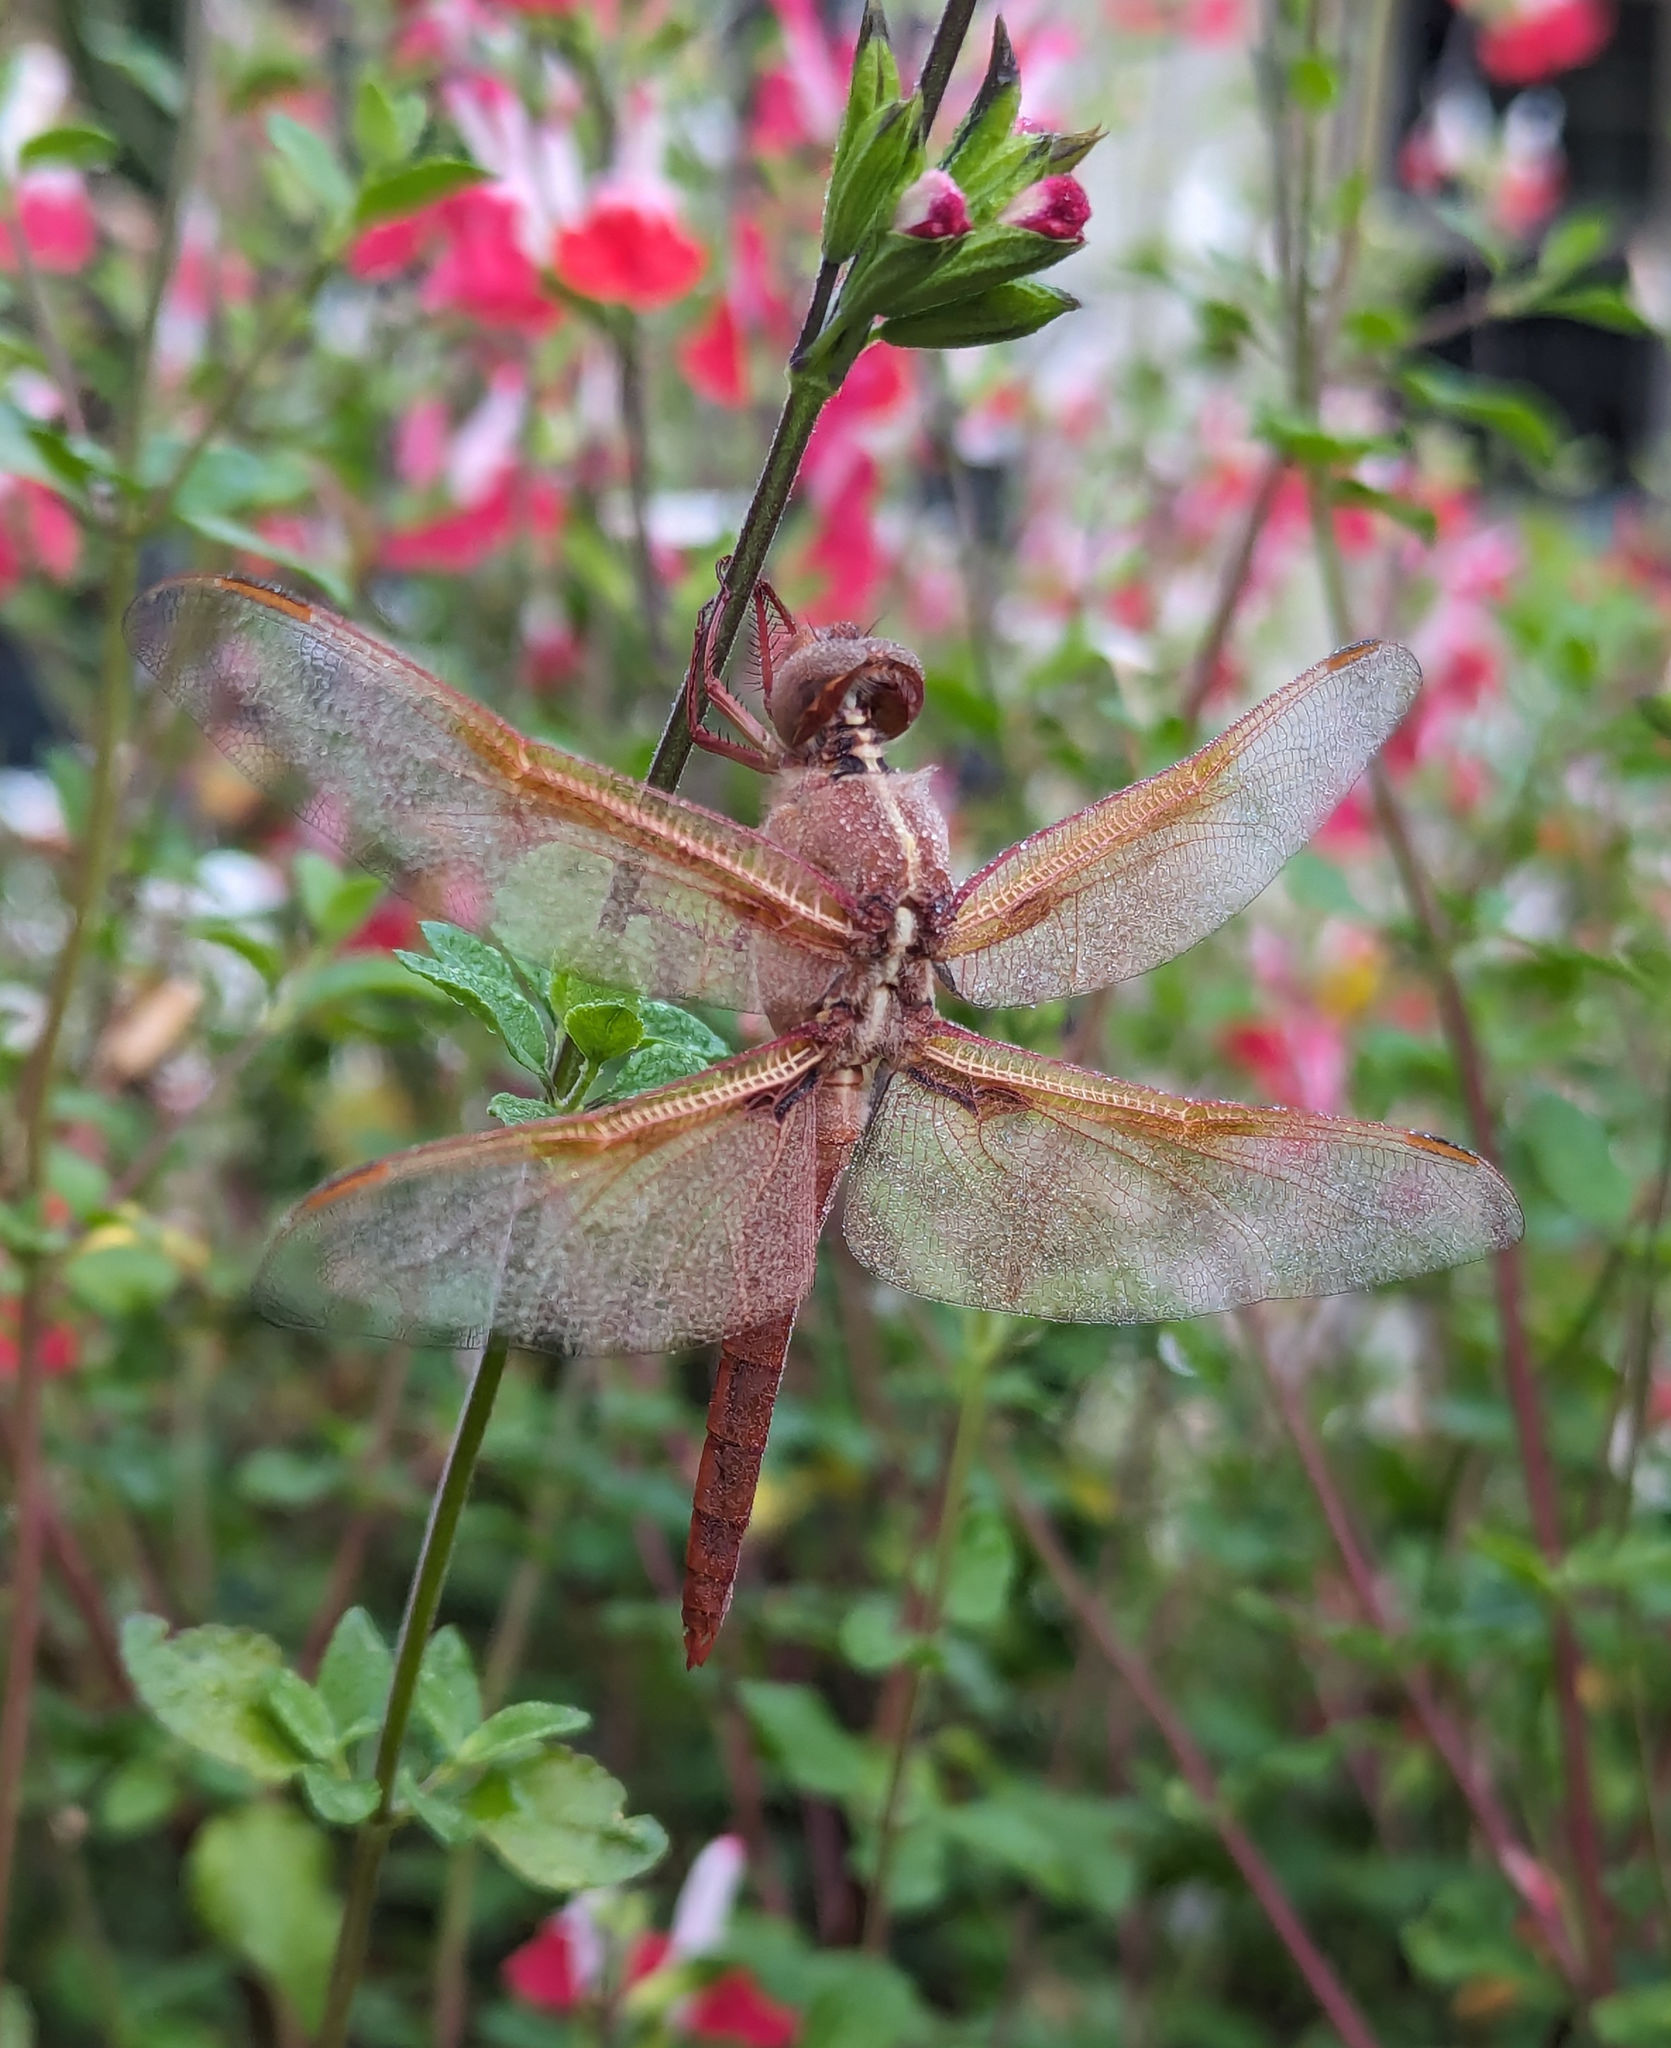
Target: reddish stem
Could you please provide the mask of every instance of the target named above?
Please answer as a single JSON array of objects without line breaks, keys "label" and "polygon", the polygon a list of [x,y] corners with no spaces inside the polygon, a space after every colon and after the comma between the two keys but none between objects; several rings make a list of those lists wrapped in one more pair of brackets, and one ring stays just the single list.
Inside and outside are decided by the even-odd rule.
[{"label": "reddish stem", "polygon": [[[1413,845],[1401,807],[1384,766],[1378,762],[1369,771],[1378,818],[1425,945],[1444,1032],[1458,1076],[1475,1148],[1490,1164],[1498,1165],[1495,1125],[1486,1090],[1482,1056],[1463,993],[1450,964],[1447,929]],[[1552,1610],[1554,1685],[1562,1748],[1568,1845],[1577,1882],[1592,1989],[1604,1993],[1613,1982],[1610,1917],[1602,1876],[1602,1853],[1591,1782],[1584,1715],[1578,1692],[1580,1653],[1568,1611],[1558,1602]],[[1564,1549],[1557,1488],[1523,1314],[1523,1285],[1519,1246],[1509,1246],[1492,1257],[1506,1383],[1514,1416],[1533,1530],[1540,1550],[1551,1565],[1559,1565]]]},{"label": "reddish stem", "polygon": [[[1462,1728],[1440,1701],[1430,1673],[1423,1667],[1400,1667],[1401,1680],[1430,1743],[1444,1761],[1506,1879],[1532,1912],[1563,1975],[1574,1987],[1582,1987],[1583,1968],[1555,1901],[1531,1881],[1536,1859],[1518,1838],[1487,1774],[1475,1764]],[[1402,1618],[1383,1597],[1380,1576],[1354,1524],[1296,1385],[1274,1364],[1256,1311],[1243,1310],[1241,1318],[1326,1521],[1363,1619],[1389,1641],[1408,1635]]]},{"label": "reddish stem", "polygon": [[1116,1630],[1110,1617],[1074,1567],[1047,1517],[1025,1492],[1007,1458],[994,1452],[992,1461],[1009,1504],[1055,1584],[1097,1650],[1138,1699],[1166,1743],[1188,1785],[1208,1811],[1222,1843],[1252,1891],[1314,1997],[1347,2048],[1379,2048],[1377,2036],[1300,1919],[1273,1868],[1223,1801],[1212,1766],[1147,1662]]}]

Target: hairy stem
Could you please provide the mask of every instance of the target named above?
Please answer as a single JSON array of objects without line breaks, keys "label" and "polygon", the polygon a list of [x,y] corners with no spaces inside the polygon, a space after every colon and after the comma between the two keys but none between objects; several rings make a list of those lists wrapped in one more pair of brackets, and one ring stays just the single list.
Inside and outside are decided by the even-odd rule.
[{"label": "hairy stem", "polygon": [[452,1555],[458,1527],[507,1358],[508,1340],[495,1334],[483,1350],[462,1408],[411,1581],[373,1770],[380,1794],[377,1808],[357,1830],[346,1897],[317,2048],[345,2048],[352,2003],[366,1959],[381,1864],[397,1822],[394,1806],[399,1761],[415,1698],[423,1653],[433,1626]]}]

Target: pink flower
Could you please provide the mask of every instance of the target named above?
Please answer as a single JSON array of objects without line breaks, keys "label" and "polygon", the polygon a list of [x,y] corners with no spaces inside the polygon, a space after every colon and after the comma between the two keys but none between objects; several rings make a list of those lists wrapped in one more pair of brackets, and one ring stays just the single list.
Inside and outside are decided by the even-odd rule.
[{"label": "pink flower", "polygon": [[740,327],[728,297],[717,300],[705,320],[680,343],[677,360],[693,388],[712,403],[732,409],[746,404],[749,397],[746,356]]},{"label": "pink flower", "polygon": [[539,2011],[568,2012],[581,2004],[601,1978],[604,1946],[587,1907],[578,1899],[548,1918],[531,1940],[513,1952],[502,1965],[503,1980],[514,1997]]},{"label": "pink flower", "polygon": [[515,484],[508,480],[486,498],[472,506],[442,514],[386,536],[378,556],[383,567],[402,573],[464,573],[472,570],[511,543],[517,530]]},{"label": "pink flower", "polygon": [[1270,1100],[1324,1114],[1339,1114],[1345,1105],[1346,1049],[1342,1028],[1333,1019],[1298,1013],[1278,1020],[1232,1027],[1225,1035],[1224,1048],[1229,1058],[1253,1078],[1261,1093]]},{"label": "pink flower", "polygon": [[1614,34],[1615,19],[1610,0],[1515,0],[1511,6],[1482,15],[1476,46],[1481,69],[1496,83],[1508,85],[1530,85],[1591,63],[1606,47]]},{"label": "pink flower", "polygon": [[901,193],[892,222],[893,232],[926,240],[959,238],[970,231],[971,223],[964,195],[955,181],[943,170],[931,167]]},{"label": "pink flower", "polygon": [[[45,273],[74,274],[86,267],[97,248],[97,225],[81,174],[68,168],[51,167],[29,172],[18,181],[14,193],[17,221],[33,264]],[[12,272],[18,267],[18,254],[10,221],[0,219],[0,271]]]},{"label": "pink flower", "polygon": [[0,476],[0,597],[27,573],[37,570],[56,582],[67,582],[74,574],[79,560],[80,530],[72,511],[55,493],[33,480]]},{"label": "pink flower", "polygon": [[826,33],[813,0],[773,0],[785,49],[785,63],[760,77],[750,124],[750,144],[764,154],[781,154],[805,145],[828,145],[835,137],[844,108],[851,46],[843,50]]},{"label": "pink flower", "polygon": [[[81,1358],[79,1338],[73,1327],[65,1323],[49,1323],[41,1330],[39,1346],[39,1366],[45,1377],[61,1377],[73,1370]],[[20,1306],[18,1296],[0,1298],[0,1378],[16,1377],[20,1364],[18,1326]]]},{"label": "pink flower", "polygon": [[600,193],[579,222],[557,233],[552,265],[561,281],[578,294],[605,304],[624,305],[642,313],[672,303],[694,287],[706,265],[706,250],[683,229],[671,204],[658,193],[621,191]]},{"label": "pink flower", "polygon": [[1057,175],[1045,179],[1023,190],[999,217],[1005,224],[1020,227],[1055,240],[1074,241],[1082,239],[1083,230],[1091,212],[1089,199],[1078,180],[1068,175]]},{"label": "pink flower", "polygon": [[348,252],[347,264],[351,274],[370,281],[381,281],[398,275],[417,262],[436,232],[439,207],[432,205],[413,213],[377,223],[361,232]]}]

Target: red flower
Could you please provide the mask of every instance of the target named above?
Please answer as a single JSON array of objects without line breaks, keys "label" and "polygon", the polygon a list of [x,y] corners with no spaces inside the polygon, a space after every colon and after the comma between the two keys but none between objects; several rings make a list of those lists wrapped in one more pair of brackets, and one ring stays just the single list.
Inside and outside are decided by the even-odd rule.
[{"label": "red flower", "polygon": [[477,504],[442,514],[386,536],[379,555],[385,568],[404,573],[464,573],[477,567],[515,538],[517,520],[517,496],[514,478],[507,478]]},{"label": "red flower", "polygon": [[971,224],[964,193],[947,172],[931,167],[905,189],[898,201],[892,223],[893,232],[926,240],[959,238],[969,233]]},{"label": "red flower", "polygon": [[532,1938],[506,1958],[502,1966],[502,1976],[509,1991],[522,2002],[541,2011],[568,2012],[580,2004],[590,1988],[590,1976],[574,1930],[565,1914],[556,1914],[547,1919]]},{"label": "red flower", "polygon": [[[14,194],[17,220],[34,267],[45,272],[72,274],[84,269],[97,248],[97,225],[81,175],[68,169],[48,168],[26,174],[18,183]],[[10,222],[0,219],[0,271],[11,272],[18,268],[18,255]]]},{"label": "red flower", "polygon": [[582,222],[557,233],[552,266],[569,289],[601,303],[624,305],[642,313],[672,303],[692,288],[706,267],[706,250],[684,230],[670,206],[658,198],[619,193],[597,197]]},{"label": "red flower", "polygon": [[440,203],[436,211],[446,246],[424,284],[421,303],[428,311],[449,310],[460,312],[482,325],[538,334],[556,324],[561,310],[542,290],[539,272],[521,246],[517,233],[519,210],[513,199],[487,188],[473,186]]},{"label": "red flower", "polygon": [[734,408],[746,404],[748,397],[747,363],[740,326],[728,298],[719,299],[706,318],[678,347],[678,361],[694,390],[716,405]]},{"label": "red flower", "polygon": [[1482,70],[1495,82],[1506,85],[1531,85],[1592,62],[1612,39],[1615,23],[1610,0],[1519,0],[1515,6],[1480,23],[1476,50]]},{"label": "red flower", "polygon": [[1091,212],[1089,199],[1078,180],[1068,175],[1057,175],[1045,179],[1023,190],[1001,215],[1003,222],[1055,239],[1066,241],[1079,241]]},{"label": "red flower", "polygon": [[438,207],[428,206],[414,213],[380,222],[364,230],[351,245],[346,262],[351,274],[374,282],[395,276],[413,265],[425,251],[437,228]]},{"label": "red flower", "polygon": [[800,2014],[769,1997],[744,1970],[736,1969],[728,1971],[692,1997],[680,2017],[679,2031],[692,2040],[742,2044],[742,2048],[791,2048],[800,2032]]},{"label": "red flower", "polygon": [[79,557],[80,531],[73,514],[58,495],[33,480],[0,476],[0,595],[4,595],[27,571],[38,570],[56,582],[66,582],[74,573]]},{"label": "red flower", "polygon": [[[38,1364],[46,1377],[60,1377],[73,1370],[79,1360],[79,1341],[74,1328],[66,1323],[47,1324],[41,1333]],[[20,1365],[17,1331],[20,1304],[16,1296],[0,1298],[0,1378],[15,1377]]]}]

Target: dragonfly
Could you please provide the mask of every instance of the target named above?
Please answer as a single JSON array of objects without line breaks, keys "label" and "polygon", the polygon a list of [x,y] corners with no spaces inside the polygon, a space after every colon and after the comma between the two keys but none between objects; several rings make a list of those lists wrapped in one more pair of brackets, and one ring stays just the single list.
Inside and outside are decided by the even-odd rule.
[{"label": "dragonfly", "polygon": [[957,885],[931,771],[895,772],[882,752],[921,711],[924,671],[908,649],[849,624],[802,626],[764,583],[749,599],[763,717],[720,677],[711,656],[712,604],[701,618],[684,688],[697,740],[774,778],[761,830],[531,738],[329,611],[252,582],[212,574],[165,581],[138,598],[126,622],[131,650],[243,771],[388,884],[520,957],[655,998],[765,1015],[773,1036],[695,1075],[601,1107],[430,1142],[337,1175],[302,1200],[278,1227],[255,1282],[256,1304],[277,1323],[464,1347],[499,1337],[561,1353],[664,1352],[719,1341],[719,1360],[694,1495],[681,1613],[688,1664],[707,1659],[729,1605],[796,1312],[814,1282],[818,1237],[840,1192],[847,1245],[877,1280],[945,1303],[1067,1322],[1145,1323],[1398,1281],[1506,1248],[1523,1230],[1515,1195],[1490,1164],[1446,1139],[1347,1118],[1173,1095],[984,1037],[938,1014],[937,990],[988,1009],[1068,998],[1143,973],[1187,950],[1253,900],[1342,800],[1415,699],[1421,671],[1406,649],[1371,640],[1329,655],[1177,764],[1027,836]]}]

